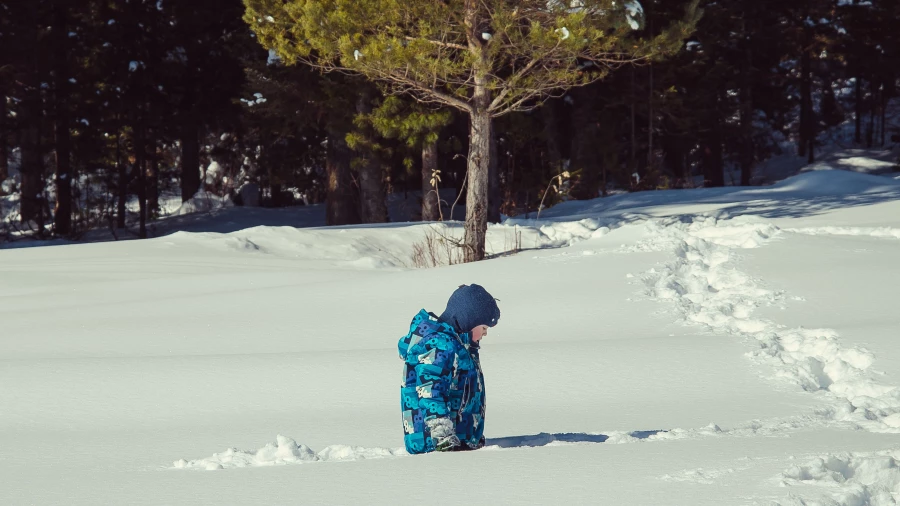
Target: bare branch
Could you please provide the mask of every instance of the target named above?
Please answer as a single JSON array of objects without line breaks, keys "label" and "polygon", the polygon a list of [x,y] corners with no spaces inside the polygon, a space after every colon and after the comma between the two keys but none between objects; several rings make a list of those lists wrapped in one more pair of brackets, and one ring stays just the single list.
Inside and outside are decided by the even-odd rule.
[{"label": "bare branch", "polygon": [[421,38],[417,38],[409,36],[406,36],[405,39],[411,41],[424,41],[437,46],[442,47],[457,49],[467,51],[469,50],[469,48],[460,44],[453,43],[433,40]]},{"label": "bare branch", "polygon": [[512,85],[527,74],[536,64],[540,62],[542,58],[535,58],[519,71],[507,80],[507,84],[503,87],[501,91],[489,106],[488,110],[493,111],[499,106],[509,93],[512,88]]},{"label": "bare branch", "polygon": [[417,101],[424,103],[441,103],[461,110],[468,113],[472,112],[472,107],[465,101],[431,87],[426,84],[409,77],[408,69],[394,69],[386,70],[375,67],[365,67],[368,72],[363,72],[330,62],[323,64],[311,58],[300,58],[303,63],[327,73],[336,72],[351,75],[363,74],[372,76],[389,84],[404,87],[415,92],[414,97]]}]

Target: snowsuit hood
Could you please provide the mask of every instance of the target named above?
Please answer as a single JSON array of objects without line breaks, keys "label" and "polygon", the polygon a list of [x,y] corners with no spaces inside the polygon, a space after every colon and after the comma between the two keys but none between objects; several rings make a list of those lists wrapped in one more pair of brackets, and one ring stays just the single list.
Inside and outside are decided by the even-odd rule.
[{"label": "snowsuit hood", "polygon": [[440,320],[453,326],[457,333],[468,332],[480,325],[486,325],[493,328],[497,323],[500,317],[500,312],[496,299],[481,286],[476,284],[470,285],[461,285],[449,298],[446,309],[440,316]]}]

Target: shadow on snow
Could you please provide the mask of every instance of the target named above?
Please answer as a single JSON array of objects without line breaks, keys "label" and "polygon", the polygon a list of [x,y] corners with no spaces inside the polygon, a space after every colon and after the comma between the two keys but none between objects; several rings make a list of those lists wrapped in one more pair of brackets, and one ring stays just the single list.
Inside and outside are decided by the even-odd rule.
[{"label": "shadow on snow", "polygon": [[[534,447],[545,446],[555,442],[572,443],[602,443],[608,440],[609,436],[602,434],[574,433],[540,433],[535,435],[515,436],[486,439],[486,446],[497,446],[501,448]],[[648,431],[637,431],[626,434],[634,439],[647,439],[655,435],[668,432],[664,430],[650,430]]]}]

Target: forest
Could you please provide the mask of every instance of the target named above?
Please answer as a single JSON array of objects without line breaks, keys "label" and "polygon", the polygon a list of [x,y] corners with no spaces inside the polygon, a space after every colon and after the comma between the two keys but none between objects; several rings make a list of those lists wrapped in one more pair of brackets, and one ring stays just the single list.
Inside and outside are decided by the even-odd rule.
[{"label": "forest", "polygon": [[849,146],[880,147],[898,140],[887,119],[889,101],[897,95],[900,3],[887,0],[717,0],[584,1],[432,0],[405,2],[382,0],[39,0],[0,3],[0,241],[58,238],[78,240],[94,229],[107,229],[116,237],[149,237],[148,226],[171,212],[166,199],[188,202],[201,196],[211,204],[278,207],[325,204],[325,225],[387,222],[386,196],[399,193],[416,198],[421,210],[409,219],[428,221],[456,218],[447,214],[455,199],[466,212],[465,258],[476,261],[484,256],[484,228],[506,216],[530,216],[561,201],[597,198],[623,192],[771,183],[754,170],[773,156],[795,155],[812,164],[836,127],[846,126]]}]

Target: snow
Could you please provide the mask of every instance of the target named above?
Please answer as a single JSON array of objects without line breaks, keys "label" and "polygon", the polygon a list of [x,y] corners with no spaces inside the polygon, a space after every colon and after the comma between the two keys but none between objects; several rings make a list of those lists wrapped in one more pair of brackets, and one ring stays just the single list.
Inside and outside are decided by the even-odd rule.
[{"label": "snow", "polygon": [[363,448],[345,445],[332,445],[316,453],[305,445],[300,445],[294,440],[278,434],[274,443],[270,443],[253,452],[242,451],[232,448],[208,458],[188,461],[183,459],[174,462],[173,466],[178,469],[191,469],[214,470],[241,467],[251,467],[349,460],[357,460],[386,458],[407,455],[404,449]]},{"label": "snow", "polygon": [[267,61],[267,65],[275,65],[281,62],[281,58],[280,58],[275,50],[276,49],[269,49],[268,52]]},{"label": "snow", "polygon": [[791,486],[807,484],[823,487],[829,497],[821,500],[799,501],[790,501],[785,504],[804,504],[809,506],[837,504],[842,505],[860,505],[883,506],[896,504],[895,495],[900,489],[900,467],[897,462],[900,457],[900,450],[889,450],[862,454],[845,453],[815,458],[804,464],[794,466],[782,473],[784,485]]},{"label": "snow", "polygon": [[240,99],[240,101],[252,107],[252,106],[260,104],[267,102],[267,99],[260,93],[254,93],[254,99]]},{"label": "snow", "polygon": [[[181,204],[172,214],[175,216],[181,216],[201,212],[206,213],[233,206],[230,200],[220,197],[213,193],[201,190],[195,196]],[[207,184],[213,184],[216,172],[211,173],[213,174],[208,173],[206,178]],[[212,162],[215,166],[218,167],[217,162]]]},{"label": "snow", "polygon": [[[489,228],[488,244],[493,260],[423,270],[412,262],[413,245],[431,235],[461,237],[460,222],[322,227],[322,206],[280,210],[230,207],[199,213],[206,196],[198,194],[186,210],[158,223],[167,234],[154,239],[0,250],[0,309],[2,320],[0,371],[0,504],[188,504],[203,503],[332,504],[395,504],[404,494],[403,484],[443,477],[473,504],[528,504],[813,505],[892,504],[900,483],[900,349],[895,287],[900,283],[900,180],[880,171],[868,173],[866,160],[802,173],[772,186],[647,192],[562,204],[544,211],[541,219],[510,219]],[[486,427],[487,447],[476,452],[409,456],[401,449],[395,342],[420,307],[439,312],[455,285],[481,283],[499,299],[504,318],[483,343],[482,360],[491,401]]]},{"label": "snow", "polygon": [[213,160],[207,167],[205,171],[204,178],[204,185],[214,185],[220,180],[224,177],[224,170],[221,166],[217,161]]},{"label": "snow", "polygon": [[642,5],[636,0],[627,0],[624,5],[626,12],[626,19],[632,29],[636,30],[640,29],[640,23],[638,18],[642,18],[644,14]]}]

